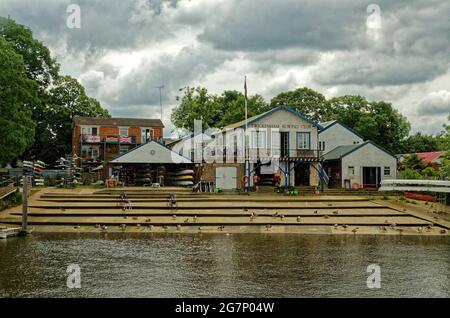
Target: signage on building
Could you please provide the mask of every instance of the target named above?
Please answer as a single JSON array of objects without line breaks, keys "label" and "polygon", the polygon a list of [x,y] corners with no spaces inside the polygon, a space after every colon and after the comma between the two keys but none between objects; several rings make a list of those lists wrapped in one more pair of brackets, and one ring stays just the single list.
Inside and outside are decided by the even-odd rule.
[{"label": "signage on building", "polygon": [[287,124],[253,124],[250,126],[257,128],[272,128],[291,129],[308,129],[312,127],[311,125],[305,125]]},{"label": "signage on building", "polygon": [[86,142],[95,143],[100,142],[100,136],[92,135],[86,137]]},{"label": "signage on building", "polygon": [[132,143],[132,137],[122,136],[120,138],[120,143]]},{"label": "signage on building", "polygon": [[108,143],[118,143],[119,141],[119,137],[106,137],[105,142]]}]

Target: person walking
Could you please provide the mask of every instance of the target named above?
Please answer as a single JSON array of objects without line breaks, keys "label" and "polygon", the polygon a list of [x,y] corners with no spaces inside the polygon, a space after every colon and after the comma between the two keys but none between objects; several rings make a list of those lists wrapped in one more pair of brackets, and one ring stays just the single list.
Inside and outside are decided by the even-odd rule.
[{"label": "person walking", "polygon": [[260,179],[259,175],[255,173],[253,177],[253,182],[255,186],[255,191],[258,192],[259,192],[259,189]]}]

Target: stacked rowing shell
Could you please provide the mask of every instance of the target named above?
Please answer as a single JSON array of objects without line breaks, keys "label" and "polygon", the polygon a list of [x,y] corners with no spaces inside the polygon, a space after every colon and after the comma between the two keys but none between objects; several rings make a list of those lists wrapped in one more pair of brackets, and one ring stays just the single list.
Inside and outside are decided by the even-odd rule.
[{"label": "stacked rowing shell", "polygon": [[191,169],[185,169],[180,171],[169,173],[169,177],[173,185],[178,186],[193,186],[194,182],[194,171]]},{"label": "stacked rowing shell", "polygon": [[145,168],[141,168],[137,170],[136,171],[135,178],[135,182],[137,185],[150,184],[152,181],[152,171],[150,168],[146,167]]}]

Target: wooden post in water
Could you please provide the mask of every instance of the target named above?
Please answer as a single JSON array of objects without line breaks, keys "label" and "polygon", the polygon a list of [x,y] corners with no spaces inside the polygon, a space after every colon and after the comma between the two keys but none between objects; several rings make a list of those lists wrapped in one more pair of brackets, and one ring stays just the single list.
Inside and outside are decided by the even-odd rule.
[{"label": "wooden post in water", "polygon": [[22,226],[21,235],[26,235],[27,233],[28,213],[28,201],[29,185],[30,177],[26,175],[23,176],[23,180],[22,207]]}]

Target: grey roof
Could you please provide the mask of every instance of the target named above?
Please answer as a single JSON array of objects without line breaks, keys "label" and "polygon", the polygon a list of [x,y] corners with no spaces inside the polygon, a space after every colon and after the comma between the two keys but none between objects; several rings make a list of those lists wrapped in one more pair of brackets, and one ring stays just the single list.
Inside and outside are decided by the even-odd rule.
[{"label": "grey roof", "polygon": [[116,126],[139,127],[165,127],[160,119],[153,119],[131,118],[118,118],[96,117],[85,117],[75,116],[73,119],[73,123],[76,125],[107,125]]},{"label": "grey roof", "polygon": [[324,129],[328,126],[336,122],[338,120],[332,120],[330,121],[319,123]]},{"label": "grey roof", "polygon": [[332,160],[339,160],[343,157],[356,150],[363,147],[368,144],[370,144],[374,146],[389,155],[397,159],[397,157],[392,153],[386,149],[373,142],[369,140],[362,143],[358,144],[339,146],[327,153],[322,156],[323,161]]},{"label": "grey roof", "polygon": [[354,144],[352,145],[347,145],[339,146],[335,148],[327,153],[323,155],[323,160],[338,160],[340,159],[348,153],[354,150],[362,145],[363,144]]}]

